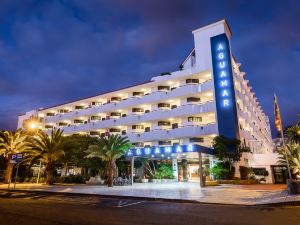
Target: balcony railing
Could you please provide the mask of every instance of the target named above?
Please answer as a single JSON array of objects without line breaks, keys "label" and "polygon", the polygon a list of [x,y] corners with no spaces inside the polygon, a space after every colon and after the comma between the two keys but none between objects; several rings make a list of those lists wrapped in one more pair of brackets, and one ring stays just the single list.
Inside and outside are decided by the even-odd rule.
[{"label": "balcony railing", "polygon": [[75,117],[89,116],[95,114],[103,113],[120,109],[139,105],[147,103],[151,103],[178,97],[186,95],[191,95],[196,94],[200,92],[211,90],[213,87],[211,80],[203,83],[195,85],[189,85],[191,84],[181,86],[175,89],[168,92],[160,92],[162,91],[153,92],[140,98],[136,97],[128,98],[117,103],[113,102],[97,106],[95,106],[84,109],[77,110],[62,114],[58,114],[54,116],[45,117],[45,123],[52,123],[57,122],[61,120],[66,120],[71,119]]}]

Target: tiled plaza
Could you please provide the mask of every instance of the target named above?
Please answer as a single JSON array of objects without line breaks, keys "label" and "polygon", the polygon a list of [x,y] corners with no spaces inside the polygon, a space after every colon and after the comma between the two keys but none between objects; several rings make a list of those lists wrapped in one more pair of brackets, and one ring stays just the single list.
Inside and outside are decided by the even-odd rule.
[{"label": "tiled plaza", "polygon": [[[200,188],[199,183],[194,183],[163,183],[159,184],[155,183],[136,183],[132,186],[114,186],[112,189],[105,186],[77,185],[56,185],[52,186],[36,184],[17,184],[17,189],[40,191],[58,192],[65,193],[95,194],[102,195],[128,196],[152,198],[165,199],[190,200],[208,203],[231,204],[238,204],[251,205],[277,202],[300,201],[300,195],[292,196],[288,196],[284,185],[225,185],[210,187]],[[0,185],[1,190],[7,188],[7,185]]]}]

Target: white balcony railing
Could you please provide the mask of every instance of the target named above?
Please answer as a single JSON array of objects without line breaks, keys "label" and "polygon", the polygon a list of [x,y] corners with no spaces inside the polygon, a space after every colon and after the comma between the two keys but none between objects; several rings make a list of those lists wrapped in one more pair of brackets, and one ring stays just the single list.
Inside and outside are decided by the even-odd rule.
[{"label": "white balcony railing", "polygon": [[113,111],[120,109],[127,108],[138,105],[162,101],[167,99],[196,94],[200,92],[211,90],[213,89],[212,81],[208,81],[201,84],[195,85],[185,85],[168,92],[163,92],[159,91],[151,93],[142,97],[143,98],[135,97],[129,98],[118,103],[110,103],[103,105],[98,106],[74,111],[63,114],[59,114],[54,116],[46,117],[44,119],[44,123],[55,123],[62,120],[69,120],[76,117],[80,117],[89,116],[97,114],[102,113]]},{"label": "white balcony railing", "polygon": [[153,121],[166,119],[170,118],[181,117],[198,114],[211,112],[215,112],[215,105],[214,101],[201,104],[190,104],[182,106],[169,110],[158,110],[143,114],[144,115],[131,115],[117,119],[112,119],[101,121],[95,121],[84,124],[78,125],[72,125],[64,128],[64,133],[74,133],[94,130],[101,129],[105,129],[117,126],[121,126]]}]

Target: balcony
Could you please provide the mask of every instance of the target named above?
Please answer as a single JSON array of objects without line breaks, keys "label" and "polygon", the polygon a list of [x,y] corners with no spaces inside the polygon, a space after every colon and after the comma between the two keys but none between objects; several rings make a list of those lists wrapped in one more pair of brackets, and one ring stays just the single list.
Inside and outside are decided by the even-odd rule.
[{"label": "balcony", "polygon": [[218,130],[216,124],[208,124],[210,125],[202,126],[190,126],[180,127],[175,129],[165,130],[151,130],[151,131],[139,134],[134,134],[134,133],[123,135],[128,137],[128,139],[132,142],[139,142],[152,141],[163,140],[180,138],[197,136],[204,135],[208,135],[217,134]]},{"label": "balcony", "polygon": [[195,85],[185,85],[177,88],[168,92],[157,91],[149,94],[142,97],[132,97],[121,101],[117,103],[116,102],[112,102],[105,104],[84,109],[81,109],[67,113],[53,116],[49,117],[45,117],[44,122],[47,123],[55,123],[62,120],[67,120],[71,119],[75,117],[81,117],[88,116],[111,111],[115,111],[119,109],[127,108],[148,103],[161,102],[161,101],[182,96],[186,96],[196,94],[200,92],[212,90],[213,88],[212,80],[204,83]]},{"label": "balcony", "polygon": [[143,114],[144,115],[131,115],[117,119],[112,119],[101,121],[92,121],[86,124],[75,126],[73,125],[64,129],[65,133],[74,133],[82,131],[94,130],[99,129],[103,129],[111,127],[127,125],[138,124],[143,122],[150,121],[162,120],[170,118],[181,117],[203,113],[214,112],[215,110],[215,102],[211,101],[206,103],[200,104],[189,104],[178,107],[168,111],[162,110],[158,110]]}]

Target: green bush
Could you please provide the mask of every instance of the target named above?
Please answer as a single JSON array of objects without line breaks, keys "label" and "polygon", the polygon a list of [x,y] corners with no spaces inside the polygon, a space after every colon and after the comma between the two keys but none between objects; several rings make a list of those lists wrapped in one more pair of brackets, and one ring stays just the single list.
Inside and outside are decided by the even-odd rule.
[{"label": "green bush", "polygon": [[230,168],[230,164],[228,162],[217,162],[215,166],[210,169],[210,173],[214,175],[218,181],[219,180],[222,179],[227,180],[232,179],[235,171],[235,168],[231,166]]},{"label": "green bush", "polygon": [[171,165],[167,164],[161,164],[157,170],[156,171],[154,178],[157,179],[172,179],[174,178],[173,174],[173,170]]},{"label": "green bush", "polygon": [[77,184],[85,183],[88,179],[88,177],[80,175],[68,175],[70,176],[66,176],[58,178],[57,182],[60,183],[79,183]]}]

